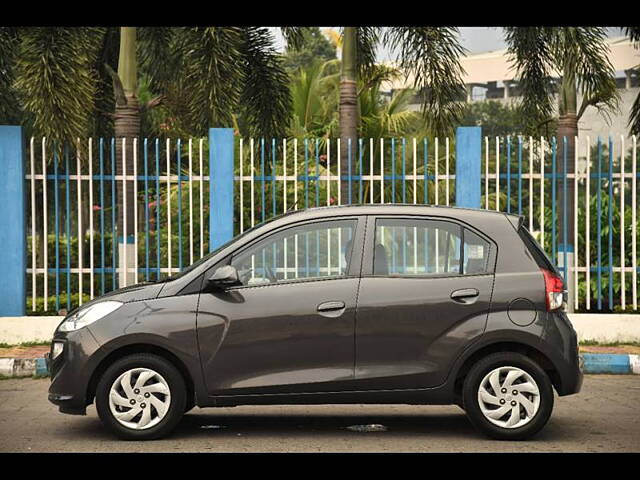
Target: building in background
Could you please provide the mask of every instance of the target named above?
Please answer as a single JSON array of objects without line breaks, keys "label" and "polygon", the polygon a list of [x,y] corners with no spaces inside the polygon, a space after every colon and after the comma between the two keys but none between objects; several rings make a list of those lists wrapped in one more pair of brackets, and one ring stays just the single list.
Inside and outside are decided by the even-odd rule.
[{"label": "building in background", "polygon": [[[631,108],[640,91],[640,76],[636,68],[640,63],[640,51],[634,48],[627,36],[608,40],[611,61],[616,73],[616,80],[621,99],[619,112],[608,118],[593,107],[588,107],[579,122],[580,136],[601,137],[605,138],[611,135],[628,135],[627,124]],[[466,73],[464,80],[467,90],[467,102],[473,102],[491,100],[508,103],[519,100],[520,94],[517,78],[507,55],[507,49],[470,54],[460,60]],[[412,85],[412,79],[399,79],[386,85],[387,95],[391,95],[394,90],[405,88]],[[415,96],[411,106],[412,110],[420,110],[419,96]],[[578,107],[583,99],[578,94]]]}]

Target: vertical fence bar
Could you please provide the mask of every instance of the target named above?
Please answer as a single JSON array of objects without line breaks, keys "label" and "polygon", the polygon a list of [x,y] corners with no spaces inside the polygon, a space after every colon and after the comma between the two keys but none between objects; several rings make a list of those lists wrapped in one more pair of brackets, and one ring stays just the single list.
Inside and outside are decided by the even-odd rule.
[{"label": "vertical fence bar", "polygon": [[600,137],[598,137],[597,148],[598,161],[596,190],[597,196],[597,306],[598,310],[602,310],[601,285],[602,266],[601,249],[601,183],[602,161],[602,146]]},{"label": "vertical fence bar", "polygon": [[613,162],[614,150],[612,138],[613,137],[609,136],[608,175],[608,225],[608,270],[609,274],[608,283],[608,299],[609,309],[613,310],[613,231],[613,223],[612,215],[614,198],[613,197]]},{"label": "vertical fence bar", "polygon": [[637,310],[637,274],[638,270],[637,247],[637,175],[637,140],[636,135],[633,135],[632,140],[633,144],[632,151],[632,188],[631,192],[632,214],[632,247],[632,264],[633,268],[632,273],[632,293],[633,309]]},{"label": "vertical fence bar", "polygon": [[511,213],[511,137],[507,135],[507,146],[506,159],[507,171],[506,175],[507,189],[507,213]]},{"label": "vertical fence bar", "polygon": [[562,178],[563,200],[563,207],[562,230],[563,236],[562,241],[563,263],[563,275],[565,282],[569,282],[569,274],[568,269],[569,267],[567,263],[568,259],[567,250],[567,240],[568,242],[567,233],[568,222],[567,209],[568,205],[567,196],[567,139],[565,135],[563,138],[563,174]]},{"label": "vertical fence bar", "polygon": [[[402,143],[402,203],[406,203],[406,140],[403,136]],[[403,235],[405,234],[405,230],[403,230]],[[404,241],[404,236],[403,239]]]},{"label": "vertical fence bar", "polygon": [[586,140],[586,178],[585,185],[586,189],[585,194],[585,254],[586,276],[586,289],[586,309],[590,311],[591,301],[591,286],[590,282],[591,276],[590,240],[590,215],[591,205],[590,186],[591,182],[590,155],[591,146],[589,137],[587,135]]},{"label": "vertical fence bar", "polygon": [[111,176],[112,180],[111,185],[112,219],[112,236],[111,240],[112,246],[112,290],[116,289],[117,274],[116,265],[116,258],[117,260],[116,251],[117,240],[116,229],[117,210],[116,193],[116,175],[117,173],[115,163],[115,139],[111,138],[111,147],[110,151],[111,157]]},{"label": "vertical fence bar", "polygon": [[370,175],[369,181],[370,197],[370,203],[373,204],[374,200],[374,183],[373,179],[374,173],[374,143],[373,138],[369,138],[370,167],[370,171],[369,175]]},{"label": "vertical fence bar", "polygon": [[[78,247],[78,261],[79,273],[78,277],[79,297],[79,305],[82,305],[83,286],[82,279],[83,264],[82,245],[83,241],[82,228],[82,211],[81,188],[81,172],[80,149],[80,139],[77,138],[76,150],[77,190],[77,203],[78,225],[77,235]],[[70,291],[66,293],[69,295]]]},{"label": "vertical fence bar", "polygon": [[[192,138],[189,138],[188,151],[188,167],[189,171],[188,175],[189,183],[188,181],[189,187],[189,259],[190,257],[189,265],[193,264],[194,260],[193,230],[193,158],[192,160],[193,151]],[[240,184],[241,188],[240,190],[242,193],[242,179]],[[244,215],[240,214],[241,218]],[[242,162],[242,156],[241,159]]]},{"label": "vertical fence bar", "polygon": [[122,188],[123,210],[122,214],[123,218],[123,232],[117,232],[122,234],[123,242],[118,241],[119,245],[122,245],[120,252],[122,256],[121,277],[123,281],[122,287],[125,287],[129,284],[128,279],[128,240],[127,215],[128,211],[127,204],[127,169],[126,164],[127,160],[126,151],[126,137],[122,137]]},{"label": "vertical fence bar", "polygon": [[93,185],[94,181],[93,176],[93,145],[92,138],[89,138],[89,214],[90,254],[90,299],[94,299],[94,221],[93,198]]},{"label": "vertical fence bar", "polygon": [[234,166],[234,141],[232,128],[215,128],[209,130],[210,171],[210,251],[214,250],[233,238],[233,202],[234,182],[233,178]]},{"label": "vertical fence bar", "polygon": [[446,201],[445,203],[448,207],[450,204],[450,174],[449,141],[448,135],[445,139],[445,166],[446,182],[445,189]]},{"label": "vertical fence bar", "polygon": [[[428,201],[428,141],[426,137],[423,140],[423,150],[424,156],[423,160],[424,166],[423,178],[424,186],[424,203],[426,204],[430,203]],[[426,244],[426,236],[425,238],[425,246]],[[425,266],[426,264],[426,258],[425,260]]]},{"label": "vertical fence bar", "polygon": [[[31,251],[32,283],[32,290],[31,294],[32,298],[32,311],[36,311],[36,298],[37,294],[36,285],[36,216],[35,175],[35,166],[34,137],[31,137],[30,142],[30,184],[31,190],[30,194],[31,200]],[[46,171],[42,174],[46,176]]]},{"label": "vertical fence bar", "polygon": [[64,146],[65,168],[65,211],[66,215],[65,222],[66,248],[66,287],[67,311],[71,311],[71,248],[70,225],[70,219],[71,215],[70,210],[70,181],[69,146],[66,141]]},{"label": "vertical fence bar", "polygon": [[[416,139],[414,136],[413,141],[413,203],[416,204],[417,202],[417,148]],[[417,235],[417,231],[414,226],[414,240],[415,242],[415,235]],[[417,252],[415,256],[417,262]],[[417,266],[415,272],[417,275]],[[414,242],[414,247],[417,246]]]},{"label": "vertical fence bar", "polygon": [[105,234],[104,225],[104,212],[105,208],[104,191],[104,140],[101,136],[99,143],[99,162],[100,182],[99,186],[100,194],[100,227],[101,249],[101,295],[104,295],[105,291],[105,245],[104,238]]},{"label": "vertical fence bar", "polygon": [[178,181],[177,189],[178,195],[178,248],[179,246],[178,255],[178,267],[181,272],[183,268],[183,251],[182,228],[182,182],[181,159],[181,139],[178,137],[176,148],[177,177]]},{"label": "vertical fence bar", "polygon": [[522,137],[518,135],[518,214],[521,215],[522,213]]},{"label": "vertical fence bar", "polygon": [[574,306],[574,310],[578,309],[579,304],[578,285],[579,285],[578,278],[579,275],[578,270],[579,245],[578,230],[579,205],[578,204],[579,193],[578,170],[579,146],[578,136],[574,136],[574,143],[575,147],[574,152],[574,200],[573,198],[574,206],[574,222],[573,255],[573,272]]},{"label": "vertical fence bar", "polygon": [[557,263],[557,254],[556,245],[557,241],[556,236],[556,225],[557,221],[556,214],[557,210],[556,206],[557,196],[557,175],[556,171],[557,165],[556,161],[557,147],[557,141],[556,137],[552,137],[552,175],[551,173],[552,180],[552,234],[551,232],[552,240],[552,260],[555,266]]},{"label": "vertical fence bar", "polygon": [[134,192],[133,196],[134,208],[134,260],[134,284],[138,283],[138,268],[139,264],[138,251],[138,139],[137,137],[133,139],[133,188]]},{"label": "vertical fence bar", "polygon": [[160,214],[161,206],[160,183],[161,170],[160,169],[160,152],[159,139],[155,138],[155,156],[156,178],[156,202],[155,206],[156,212],[156,220],[155,224],[156,232],[156,279],[160,281],[161,275],[161,235]]},{"label": "vertical fence bar", "polygon": [[384,205],[384,139],[380,137],[380,195],[381,195],[380,199],[380,203]]},{"label": "vertical fence bar", "polygon": [[484,184],[485,196],[485,209],[489,210],[489,138],[485,136],[485,167]]},{"label": "vertical fence bar", "polygon": [[[199,195],[200,213],[200,258],[204,257],[204,208],[203,199],[204,181],[203,158],[203,140],[201,137],[199,140],[199,161],[200,183]],[[253,175],[253,172],[250,173]]]},{"label": "vertical fence bar", "polygon": [[500,138],[496,135],[496,173],[495,171],[496,179],[496,211],[500,211],[500,152]]},{"label": "vertical fence bar", "polygon": [[42,155],[43,189],[43,249],[44,257],[43,261],[44,271],[44,310],[48,312],[48,230],[47,207],[48,202],[47,195],[47,182],[46,147],[46,138],[42,137]]},{"label": "vertical fence bar", "polygon": [[439,196],[438,179],[438,175],[439,159],[438,150],[439,144],[438,137],[435,137],[434,154],[434,196],[435,196],[434,200],[434,204],[437,205],[439,204]]},{"label": "vertical fence bar", "polygon": [[58,162],[59,160],[58,142],[54,142],[54,201],[55,223],[55,282],[56,300],[55,304],[57,313],[60,309],[59,286],[60,280],[59,240],[59,194]]},{"label": "vertical fence bar", "polygon": [[170,139],[166,139],[166,156],[167,178],[167,186],[166,190],[167,196],[167,261],[168,275],[172,275],[172,235],[171,212],[171,166],[170,143]]},{"label": "vertical fence bar", "polygon": [[143,158],[144,180],[145,191],[144,194],[145,216],[145,281],[149,281],[150,277],[150,244],[149,240],[150,232],[149,203],[148,193],[149,187],[148,178],[149,180],[148,167],[148,139],[144,138],[143,144],[144,152]]},{"label": "vertical fence bar", "polygon": [[533,219],[534,215],[533,202],[533,177],[534,173],[533,170],[533,166],[534,146],[533,139],[530,135],[529,140],[529,196],[529,212],[528,216],[529,224],[529,231],[533,231]]},{"label": "vertical fence bar", "polygon": [[621,279],[621,304],[622,310],[625,310],[626,304],[625,265],[625,215],[625,192],[626,182],[624,169],[625,155],[625,146],[624,137],[622,134],[620,137],[621,142],[620,155],[620,232],[620,257]]}]

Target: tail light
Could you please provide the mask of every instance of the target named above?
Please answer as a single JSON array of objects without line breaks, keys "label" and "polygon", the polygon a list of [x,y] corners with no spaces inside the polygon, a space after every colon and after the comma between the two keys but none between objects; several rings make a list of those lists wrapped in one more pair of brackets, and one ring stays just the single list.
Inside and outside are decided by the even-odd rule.
[{"label": "tail light", "polygon": [[564,296],[564,284],[563,279],[559,276],[546,269],[541,269],[544,276],[545,286],[545,295],[547,311],[557,310],[563,306]]}]

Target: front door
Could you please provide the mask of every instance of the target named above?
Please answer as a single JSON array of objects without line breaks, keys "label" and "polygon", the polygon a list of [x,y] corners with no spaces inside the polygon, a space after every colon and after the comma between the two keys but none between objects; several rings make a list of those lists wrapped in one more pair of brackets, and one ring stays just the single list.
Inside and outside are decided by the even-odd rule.
[{"label": "front door", "polygon": [[379,218],[368,221],[362,277],[358,299],[356,335],[356,388],[364,390],[426,388],[444,383],[450,364],[467,344],[484,331],[492,293],[495,258],[495,246],[487,239],[455,222],[437,218]]},{"label": "front door", "polygon": [[359,222],[355,217],[334,220],[310,222],[287,227],[260,239],[232,256],[230,262],[238,271],[242,285],[225,290],[211,290],[201,293],[197,319],[199,348],[207,387],[210,395],[234,395],[331,391],[348,389],[354,377],[354,349],[355,315],[365,218]]}]

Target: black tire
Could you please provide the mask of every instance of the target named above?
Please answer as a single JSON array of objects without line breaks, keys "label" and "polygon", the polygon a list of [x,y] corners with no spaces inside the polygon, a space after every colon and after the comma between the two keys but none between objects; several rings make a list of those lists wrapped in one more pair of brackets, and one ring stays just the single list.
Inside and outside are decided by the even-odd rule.
[{"label": "black tire", "polygon": [[[177,368],[169,361],[159,356],[145,353],[128,355],[116,361],[103,374],[97,386],[96,393],[96,408],[100,419],[107,429],[122,439],[129,440],[148,440],[161,438],[167,436],[179,423],[187,406],[187,392],[184,380]],[[112,415],[109,405],[109,395],[111,387],[121,374],[133,368],[150,368],[162,376],[168,384],[171,395],[171,399],[168,411],[159,423],[147,429],[135,430],[120,424]]]},{"label": "black tire", "polygon": [[[552,412],[554,400],[553,386],[546,372],[534,361],[522,354],[511,352],[498,352],[487,356],[476,363],[467,374],[463,387],[463,400],[464,408],[471,423],[482,433],[491,438],[501,440],[524,440],[530,438],[541,430],[547,422]],[[478,402],[478,390],[483,379],[492,370],[502,366],[512,366],[523,370],[533,378],[537,384],[540,394],[540,404],[538,410],[530,421],[521,427],[513,428],[505,428],[492,423],[483,415]]]}]

